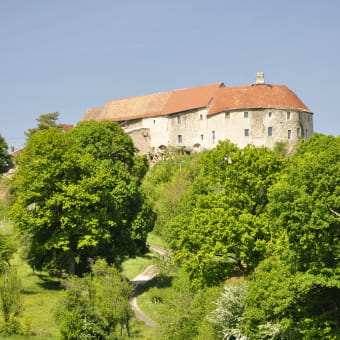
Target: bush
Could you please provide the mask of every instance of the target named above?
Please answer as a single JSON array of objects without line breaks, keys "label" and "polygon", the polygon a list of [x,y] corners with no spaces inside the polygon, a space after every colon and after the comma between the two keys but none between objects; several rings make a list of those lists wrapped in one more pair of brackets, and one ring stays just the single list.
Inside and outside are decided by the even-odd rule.
[{"label": "bush", "polygon": [[0,275],[0,300],[2,316],[3,320],[3,324],[1,328],[1,333],[6,335],[17,334],[21,334],[21,325],[19,319],[19,317],[22,311],[22,306],[20,293],[21,289],[21,283],[18,277],[15,268],[9,266],[4,266],[4,272]]},{"label": "bush", "polygon": [[128,335],[130,334],[129,321],[132,315],[132,311],[128,301],[131,295],[131,288],[128,283],[121,278],[116,268],[107,265],[104,260],[99,260],[92,266],[92,274],[84,277],[85,278],[72,277],[65,281],[66,290],[63,298],[61,302],[56,316],[60,326],[61,338],[67,340],[83,340],[92,339],[105,340],[118,338],[118,334],[123,335],[125,330]]}]

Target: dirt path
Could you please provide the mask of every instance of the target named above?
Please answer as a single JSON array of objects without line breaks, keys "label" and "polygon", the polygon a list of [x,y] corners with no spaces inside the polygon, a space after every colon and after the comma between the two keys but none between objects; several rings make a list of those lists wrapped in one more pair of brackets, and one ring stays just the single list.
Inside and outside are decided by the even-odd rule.
[{"label": "dirt path", "polygon": [[[135,284],[136,288],[134,289],[133,296],[130,301],[130,304],[135,314],[136,319],[144,322],[148,326],[152,327],[156,327],[156,323],[142,312],[137,303],[137,297],[140,291],[141,287],[157,275],[156,269],[156,265],[149,265],[145,270],[129,282]],[[148,244],[149,248],[157,252],[162,255],[168,254],[168,251],[160,247],[153,245]]]}]

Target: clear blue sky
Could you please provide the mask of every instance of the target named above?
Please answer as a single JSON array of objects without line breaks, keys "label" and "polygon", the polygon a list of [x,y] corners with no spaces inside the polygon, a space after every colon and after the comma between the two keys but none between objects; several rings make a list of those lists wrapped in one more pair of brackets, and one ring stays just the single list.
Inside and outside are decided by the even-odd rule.
[{"label": "clear blue sky", "polygon": [[37,125],[35,119],[42,114],[56,111],[60,112],[60,123],[73,124],[80,120],[86,108],[101,106],[108,100],[222,82],[228,86],[246,85],[254,82],[256,72],[264,71],[267,83],[289,86],[314,113],[314,131],[326,134],[339,135],[340,129],[339,107],[340,93],[340,0],[244,0],[240,1],[222,0],[123,0],[0,0],[0,133],[8,143],[18,147],[24,143],[24,131]]}]

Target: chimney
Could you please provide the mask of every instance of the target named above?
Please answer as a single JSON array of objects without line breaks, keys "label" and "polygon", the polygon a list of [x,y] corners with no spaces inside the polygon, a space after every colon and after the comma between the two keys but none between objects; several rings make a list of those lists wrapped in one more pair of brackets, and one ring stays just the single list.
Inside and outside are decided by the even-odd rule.
[{"label": "chimney", "polygon": [[264,72],[258,72],[256,75],[256,80],[255,85],[265,84],[264,76]]}]

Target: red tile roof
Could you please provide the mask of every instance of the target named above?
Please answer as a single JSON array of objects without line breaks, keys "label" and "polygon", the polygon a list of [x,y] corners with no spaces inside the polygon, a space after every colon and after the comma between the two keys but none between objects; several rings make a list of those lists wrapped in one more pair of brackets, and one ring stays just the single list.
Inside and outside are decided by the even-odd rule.
[{"label": "red tile roof", "polygon": [[208,111],[208,115],[230,110],[237,109],[266,108],[276,108],[293,109],[311,112],[295,94],[287,86],[279,85],[270,85],[265,84],[261,85],[256,85],[220,88],[215,94]]},{"label": "red tile roof", "polygon": [[75,125],[65,124],[58,124],[58,128],[59,127],[65,132],[73,128],[74,126]]},{"label": "red tile roof", "polygon": [[124,120],[135,119],[150,116],[165,115],[188,110],[205,107],[210,99],[219,87],[223,86],[223,83],[218,83],[216,84],[208,85],[191,88],[158,93],[148,95],[115,100],[108,101],[104,107],[95,108],[87,110],[81,120],[90,120],[88,119],[102,120],[106,119],[119,121]]},{"label": "red tile roof", "polygon": [[209,101],[214,94],[223,84],[223,83],[214,84],[186,89],[173,91],[162,113],[163,114],[168,114],[185,111],[202,107],[206,107]]},{"label": "red tile roof", "polygon": [[208,116],[217,113],[234,109],[269,108],[276,108],[293,109],[311,112],[294,93],[287,86],[279,85],[266,85],[268,84],[232,87],[224,87],[223,83],[214,84],[185,89],[152,94],[148,95],[108,101],[104,107],[93,108],[87,110],[81,120],[113,120],[118,121],[136,119],[146,117],[171,114],[203,107],[207,107],[210,103],[208,110]]}]

